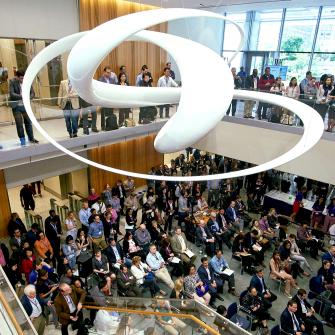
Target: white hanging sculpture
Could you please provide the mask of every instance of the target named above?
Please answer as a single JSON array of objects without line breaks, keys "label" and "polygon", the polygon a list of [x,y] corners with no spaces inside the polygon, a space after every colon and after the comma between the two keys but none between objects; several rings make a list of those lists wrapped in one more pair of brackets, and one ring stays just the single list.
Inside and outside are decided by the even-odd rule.
[{"label": "white hanging sculpture", "polygon": [[[293,160],[307,151],[316,144],[321,137],[324,129],[323,120],[314,109],[293,99],[262,92],[235,90],[232,76],[227,62],[212,50],[198,43],[176,36],[158,32],[143,30],[153,25],[172,20],[194,17],[204,17],[229,21],[236,26],[241,35],[239,47],[230,60],[234,58],[243,46],[243,31],[237,24],[216,13],[192,9],[158,9],[126,15],[107,22],[87,32],[83,32],[67,36],[53,43],[41,51],[31,62],[26,72],[22,88],[23,101],[27,112],[34,125],[49,142],[68,155],[85,163],[110,172],[141,178],[160,180],[191,181],[232,178],[256,173],[276,167]],[[298,143],[290,150],[278,157],[261,165],[247,169],[228,173],[205,176],[177,177],[155,176],[117,169],[86,159],[67,149],[52,138],[39,124],[32,111],[29,96],[30,88],[38,72],[51,60],[59,55],[70,51],[68,59],[68,76],[73,86],[82,98],[94,105],[109,107],[133,107],[179,103],[178,110],[158,133],[154,143],[156,150],[163,153],[179,151],[194,144],[210,132],[222,119],[230,105],[232,98],[258,100],[278,105],[290,110],[299,116],[304,124],[304,134]],[[93,76],[101,61],[116,47],[124,41],[145,41],[153,43],[168,51],[177,63],[183,83],[182,88],[148,88],[128,86],[110,85],[94,80]],[[209,67],[215,70],[210,83],[200,79],[199,70]]]}]

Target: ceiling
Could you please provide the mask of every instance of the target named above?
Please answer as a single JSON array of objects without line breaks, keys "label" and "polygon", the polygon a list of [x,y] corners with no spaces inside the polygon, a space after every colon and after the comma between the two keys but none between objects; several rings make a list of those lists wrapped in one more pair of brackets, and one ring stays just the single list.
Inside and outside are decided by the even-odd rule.
[{"label": "ceiling", "polygon": [[148,4],[160,7],[167,8],[191,8],[216,9],[214,8],[234,11],[235,10],[246,10],[257,9],[261,8],[264,9],[275,8],[298,7],[318,6],[323,5],[333,5],[333,0],[322,0],[316,5],[315,0],[136,0],[131,2]]}]

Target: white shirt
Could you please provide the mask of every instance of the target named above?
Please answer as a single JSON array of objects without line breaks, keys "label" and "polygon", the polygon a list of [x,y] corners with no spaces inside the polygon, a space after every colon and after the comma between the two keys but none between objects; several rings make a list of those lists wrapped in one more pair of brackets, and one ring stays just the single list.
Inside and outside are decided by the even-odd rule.
[{"label": "white shirt", "polygon": [[64,296],[64,298],[67,303],[69,307],[70,313],[74,313],[76,309],[76,306],[75,306],[71,297],[72,296],[67,295],[69,296]]},{"label": "white shirt", "polygon": [[98,214],[104,214],[106,211],[106,207],[104,203],[102,201],[100,204],[97,202],[92,205],[92,209],[95,209],[96,210]]},{"label": "white shirt", "polygon": [[186,244],[182,236],[180,235],[179,234],[178,239],[181,245],[182,251],[185,252],[187,248],[186,245]]},{"label": "white shirt", "polygon": [[145,270],[146,269],[148,268],[147,264],[140,262],[140,263],[139,267],[138,267],[134,265],[131,266],[131,272],[136,279],[137,285],[139,285],[143,284],[144,280],[144,277],[146,273]]},{"label": "white shirt", "polygon": [[165,75],[161,77],[160,77],[157,84],[157,87],[178,87],[178,84],[170,77],[166,77]]},{"label": "white shirt", "polygon": [[35,297],[34,299],[28,298],[31,304],[32,308],[32,314],[31,312],[30,318],[35,318],[39,317],[42,312],[42,309],[40,304],[39,302]]}]

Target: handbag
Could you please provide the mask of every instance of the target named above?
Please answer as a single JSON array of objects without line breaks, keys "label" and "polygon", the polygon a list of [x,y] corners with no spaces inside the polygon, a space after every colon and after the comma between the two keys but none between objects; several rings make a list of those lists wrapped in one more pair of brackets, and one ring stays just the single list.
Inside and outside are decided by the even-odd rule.
[{"label": "handbag", "polygon": [[[203,285],[205,286],[201,286],[196,287],[196,294],[200,297],[201,297],[207,293],[209,289],[209,288],[207,284]],[[201,288],[204,287],[205,290],[203,291],[202,292]]]},{"label": "handbag", "polygon": [[150,281],[154,280],[155,276],[155,274],[151,271],[149,272],[148,272],[145,278],[146,280]]}]

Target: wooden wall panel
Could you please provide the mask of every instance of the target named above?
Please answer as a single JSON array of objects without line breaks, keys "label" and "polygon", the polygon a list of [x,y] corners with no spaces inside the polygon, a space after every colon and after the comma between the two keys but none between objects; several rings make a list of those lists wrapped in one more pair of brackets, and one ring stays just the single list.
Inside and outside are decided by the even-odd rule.
[{"label": "wooden wall panel", "polygon": [[[119,73],[119,68],[122,64],[126,66],[129,77],[130,84],[134,85],[136,76],[139,72],[142,65],[147,64],[154,80],[154,85],[156,85],[158,78],[162,75],[163,69],[167,60],[167,53],[158,47],[149,43],[141,42],[124,42],[110,53],[102,62],[97,70],[96,77],[100,76],[103,68],[107,65],[111,66],[116,75]],[[91,29],[109,20],[128,14],[147,10],[156,9],[157,7],[132,2],[117,0],[80,0],[80,30],[83,31]],[[167,23],[164,23],[150,28],[150,30],[165,32],[167,31]]]},{"label": "wooden wall panel", "polygon": [[7,228],[11,213],[10,205],[7,190],[6,183],[3,170],[0,170],[0,238],[8,237]]},{"label": "wooden wall panel", "polygon": [[[156,166],[163,164],[164,158],[163,154],[157,152],[154,148],[154,142],[155,134],[110,145],[99,148],[92,149],[88,151],[88,158],[99,163],[117,168],[135,172],[146,173],[150,170],[152,166]],[[89,186],[95,188],[97,192],[101,192],[106,184],[114,185],[118,179],[124,180],[126,176],[111,173],[93,167],[89,167]],[[145,180],[135,178],[135,185],[138,187],[146,184]]]}]

